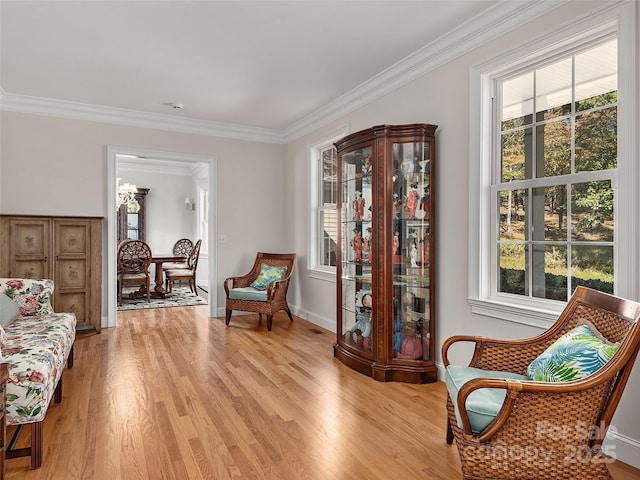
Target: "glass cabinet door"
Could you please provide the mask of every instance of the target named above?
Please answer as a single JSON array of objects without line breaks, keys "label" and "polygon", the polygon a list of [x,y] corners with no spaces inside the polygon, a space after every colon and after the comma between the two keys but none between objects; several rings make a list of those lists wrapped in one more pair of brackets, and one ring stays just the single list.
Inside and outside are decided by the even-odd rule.
[{"label": "glass cabinet door", "polygon": [[430,288],[431,234],[430,229],[431,207],[430,184],[430,144],[421,142],[393,143],[393,181],[394,189],[392,203],[393,219],[392,250],[394,321],[393,354],[394,359],[410,360],[430,360]]},{"label": "glass cabinet door", "polygon": [[365,353],[372,351],[375,335],[372,319],[373,294],[372,289],[371,255],[373,223],[372,196],[372,177],[371,146],[345,153],[342,157],[341,226],[342,237],[341,254],[342,308],[342,337],[345,344]]},{"label": "glass cabinet door", "polygon": [[131,201],[126,204],[121,205],[118,211],[118,244],[126,239],[146,241],[146,227],[145,223],[146,209],[146,197],[149,191],[149,188],[139,188],[135,194],[135,200]]},{"label": "glass cabinet door", "polygon": [[346,365],[379,381],[397,381],[415,383],[426,383],[438,380],[432,339],[435,334],[435,250],[435,214],[434,187],[436,146],[435,133],[437,126],[428,124],[408,124],[404,125],[379,125],[348,135],[336,143],[338,183],[337,302],[337,323],[334,356]]}]

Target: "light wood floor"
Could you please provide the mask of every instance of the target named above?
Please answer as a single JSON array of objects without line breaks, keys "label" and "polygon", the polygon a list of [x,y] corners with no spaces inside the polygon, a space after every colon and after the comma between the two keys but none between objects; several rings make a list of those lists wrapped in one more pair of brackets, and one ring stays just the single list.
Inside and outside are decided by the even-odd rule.
[{"label": "light wood floor", "polygon": [[[119,312],[117,328],[103,329],[102,333],[78,337],[75,346],[75,366],[64,373],[63,403],[50,406],[45,422],[45,446],[43,466],[31,472],[28,459],[7,460],[6,479],[119,480],[154,479],[365,479],[369,480],[460,479],[457,447],[445,444],[445,388],[442,382],[426,385],[376,382],[347,368],[332,357],[333,334],[300,319],[290,322],[284,313],[276,315],[272,332],[266,332],[265,320],[259,325],[257,315],[234,317],[228,329],[221,318],[207,318],[207,306]],[[640,472],[618,462],[611,467],[615,479],[640,479]]]}]

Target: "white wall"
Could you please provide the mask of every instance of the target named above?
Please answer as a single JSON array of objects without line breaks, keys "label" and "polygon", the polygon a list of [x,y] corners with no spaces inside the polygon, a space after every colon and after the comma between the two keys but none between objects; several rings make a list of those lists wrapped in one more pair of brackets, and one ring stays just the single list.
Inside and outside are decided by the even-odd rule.
[{"label": "white wall", "polygon": [[[107,207],[106,146],[116,146],[167,152],[175,152],[218,157],[217,195],[212,195],[211,221],[216,223],[218,232],[226,236],[226,243],[217,247],[217,304],[224,306],[223,280],[228,276],[245,273],[250,269],[257,250],[279,251],[285,241],[286,218],[281,213],[285,208],[287,190],[282,172],[284,168],[283,149],[281,145],[170,132],[2,111],[0,115],[0,214],[17,214],[97,216],[107,217]],[[105,219],[103,245],[103,316],[106,316],[106,236],[107,228]],[[168,238],[158,238],[158,245],[169,243]]]},{"label": "white wall", "polygon": [[[473,314],[467,301],[469,216],[468,202],[469,172],[469,68],[516,47],[528,39],[546,32],[574,19],[602,2],[580,2],[566,5],[488,44],[481,46],[415,81],[289,144],[286,149],[288,182],[294,198],[301,199],[307,195],[309,169],[308,149],[323,139],[329,138],[343,125],[349,125],[349,133],[380,124],[429,123],[438,125],[437,137],[437,232],[436,236],[437,300],[436,346],[437,360],[441,365],[440,351],[443,340],[458,333],[503,338],[519,338],[532,336],[541,332],[537,328]],[[612,424],[620,435],[613,451],[624,461],[640,468],[640,417],[637,410],[637,399],[640,394],[640,365],[636,365]],[[308,276],[305,259],[298,264],[300,269],[298,307],[301,314],[320,324],[335,323],[336,311],[336,284]],[[289,237],[295,250],[306,251],[308,243],[309,200],[289,204]],[[450,355],[453,362],[463,363],[469,360],[470,350],[456,350]]]}]

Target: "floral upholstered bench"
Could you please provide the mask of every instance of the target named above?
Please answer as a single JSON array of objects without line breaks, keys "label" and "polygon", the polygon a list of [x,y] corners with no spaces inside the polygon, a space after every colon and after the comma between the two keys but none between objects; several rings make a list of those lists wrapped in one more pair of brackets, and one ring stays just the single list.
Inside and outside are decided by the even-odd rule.
[{"label": "floral upholstered bench", "polygon": [[[76,318],[74,313],[54,313],[50,301],[54,286],[52,280],[13,279],[0,278],[0,333],[2,337],[2,362],[8,363],[9,373],[6,389],[6,425],[18,425],[8,445],[5,458],[31,456],[31,468],[38,468],[42,465],[43,445],[43,422],[52,397],[57,404],[62,400],[62,375],[66,363],[70,368],[73,364],[73,345],[75,338]],[[24,425],[31,425],[31,442],[28,448],[13,448]]]}]

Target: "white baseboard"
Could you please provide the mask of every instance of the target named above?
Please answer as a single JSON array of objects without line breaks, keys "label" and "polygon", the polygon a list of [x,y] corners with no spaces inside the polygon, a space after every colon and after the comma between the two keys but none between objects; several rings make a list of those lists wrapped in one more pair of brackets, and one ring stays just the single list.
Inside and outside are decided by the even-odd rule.
[{"label": "white baseboard", "polygon": [[604,445],[604,451],[616,459],[619,460],[636,468],[640,468],[640,442],[637,440],[621,434],[615,429],[615,425],[612,425],[609,429],[605,438]]},{"label": "white baseboard", "polygon": [[335,318],[329,319],[313,314],[305,310],[300,309],[296,306],[290,306],[293,314],[318,326],[334,333],[336,332],[336,323]]},{"label": "white baseboard", "polygon": [[[336,327],[335,319],[330,319],[324,318],[301,309],[296,306],[290,304],[291,313],[318,326],[335,333]],[[226,309],[220,306],[217,310],[217,317],[220,317],[224,318],[226,314]],[[231,316],[240,315],[244,315],[251,312],[233,311]]]}]

